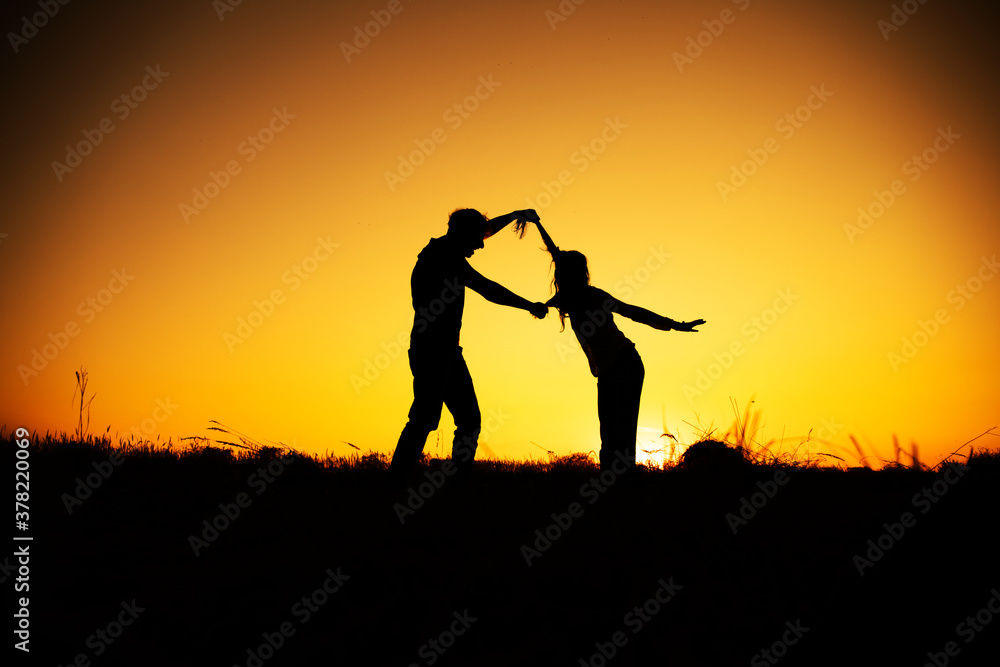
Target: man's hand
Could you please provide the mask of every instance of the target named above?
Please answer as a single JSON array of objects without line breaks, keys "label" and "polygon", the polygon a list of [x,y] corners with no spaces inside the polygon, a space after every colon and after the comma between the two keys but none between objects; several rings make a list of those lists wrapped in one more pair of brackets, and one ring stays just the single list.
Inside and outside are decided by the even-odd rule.
[{"label": "man's hand", "polygon": [[513,211],[513,214],[517,219],[535,223],[540,222],[540,218],[534,209],[528,209],[524,210]]},{"label": "man's hand", "polygon": [[706,323],[704,319],[700,319],[690,322],[679,322],[672,328],[677,331],[692,332],[698,332],[694,327],[699,326]]},{"label": "man's hand", "polygon": [[548,307],[542,303],[536,302],[531,304],[528,309],[533,316],[538,319],[542,319],[546,316],[548,311]]}]

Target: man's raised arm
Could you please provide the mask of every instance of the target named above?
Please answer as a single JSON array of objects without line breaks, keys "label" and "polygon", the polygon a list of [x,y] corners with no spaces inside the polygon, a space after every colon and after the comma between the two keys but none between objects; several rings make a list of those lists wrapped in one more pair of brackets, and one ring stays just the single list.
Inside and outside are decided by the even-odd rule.
[{"label": "man's raised arm", "polygon": [[523,224],[527,222],[538,222],[539,218],[536,212],[532,209],[525,209],[516,211],[503,215],[492,218],[488,221],[484,238],[488,238],[498,232],[512,222],[518,221],[522,226],[522,228],[518,230],[523,237]]}]

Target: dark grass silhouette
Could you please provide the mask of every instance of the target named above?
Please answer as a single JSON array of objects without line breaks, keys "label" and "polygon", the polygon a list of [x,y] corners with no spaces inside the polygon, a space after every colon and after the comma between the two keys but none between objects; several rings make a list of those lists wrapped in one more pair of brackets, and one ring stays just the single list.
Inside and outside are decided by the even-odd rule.
[{"label": "dark grass silhouette", "polygon": [[[756,458],[746,449],[711,440],[691,446],[679,464],[609,484],[589,503],[601,473],[590,456],[577,455],[538,462],[478,461],[468,484],[438,488],[401,524],[396,508],[407,499],[389,483],[388,456],[373,453],[318,459],[243,438],[232,447],[155,445],[132,440],[113,448],[108,438],[41,436],[31,446],[31,609],[33,658],[67,666],[82,652],[96,665],[428,665],[554,665],[597,664],[617,631],[626,639],[606,665],[746,665],[781,639],[787,622],[810,628],[779,664],[923,664],[949,640],[960,643],[962,664],[974,664],[997,650],[1000,627],[987,626],[967,645],[954,632],[959,621],[983,608],[999,581],[994,551],[1000,458],[996,452],[955,455],[969,470],[921,515],[911,499],[943,479],[941,469],[890,466],[885,469],[823,467]],[[852,559],[909,510],[917,522],[860,577]],[[727,518],[781,471],[789,480],[734,535]],[[251,501],[196,557],[189,541],[243,492]],[[636,632],[624,619],[670,579],[683,588]],[[134,599],[144,612],[97,656],[92,637]],[[527,566],[523,552],[575,501],[583,512]],[[116,452],[121,464],[68,514],[64,498]],[[348,578],[303,621],[303,603],[337,570]],[[430,646],[465,610],[476,620],[441,653]],[[413,481],[423,482],[440,470],[440,462],[423,457]],[[259,494],[260,470],[280,470]],[[275,641],[283,622],[295,633]],[[10,433],[1,435],[12,460]]]}]

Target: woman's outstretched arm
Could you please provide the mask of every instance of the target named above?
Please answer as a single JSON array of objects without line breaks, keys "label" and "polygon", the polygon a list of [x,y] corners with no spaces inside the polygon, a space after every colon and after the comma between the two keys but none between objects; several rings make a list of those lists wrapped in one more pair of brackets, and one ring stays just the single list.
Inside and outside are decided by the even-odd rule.
[{"label": "woman's outstretched arm", "polygon": [[605,308],[638,322],[659,330],[667,331],[672,330],[690,332],[698,332],[694,327],[704,324],[705,320],[701,319],[689,322],[680,322],[653,312],[647,309],[625,303],[604,292],[603,294],[606,304]]}]

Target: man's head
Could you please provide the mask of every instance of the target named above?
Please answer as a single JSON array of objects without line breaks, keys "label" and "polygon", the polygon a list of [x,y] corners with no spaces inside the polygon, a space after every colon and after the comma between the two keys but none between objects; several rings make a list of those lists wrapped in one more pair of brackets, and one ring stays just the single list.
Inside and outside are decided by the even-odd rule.
[{"label": "man's head", "polygon": [[463,253],[465,257],[471,257],[476,250],[484,247],[484,239],[488,226],[488,218],[475,209],[457,209],[449,215],[447,237],[453,240]]}]

